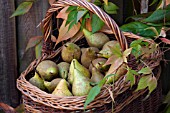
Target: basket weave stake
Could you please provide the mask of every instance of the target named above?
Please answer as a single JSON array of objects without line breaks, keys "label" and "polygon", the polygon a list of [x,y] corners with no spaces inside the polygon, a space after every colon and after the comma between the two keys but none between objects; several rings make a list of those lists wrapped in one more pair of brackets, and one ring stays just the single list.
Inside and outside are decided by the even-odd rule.
[{"label": "basket weave stake", "polygon": [[[78,96],[62,97],[58,97],[47,93],[30,84],[26,79],[27,75],[34,71],[34,70],[40,62],[47,59],[51,59],[53,58],[60,53],[61,49],[59,46],[57,50],[52,50],[47,47],[44,50],[45,52],[40,59],[36,60],[33,61],[17,80],[17,86],[24,96],[26,97],[24,101],[25,101],[26,107],[29,106],[30,109],[31,104],[34,103],[35,105],[31,107],[36,108],[38,109],[38,106],[45,106],[46,110],[50,110],[49,111],[53,108],[59,111],[63,111],[63,110],[68,112],[75,111],[83,111],[84,109],[84,104],[86,97],[87,96]],[[111,32],[110,34],[114,34],[116,39],[119,43],[123,51],[124,50],[128,48],[128,46],[127,41],[125,37],[125,36],[136,39],[141,39],[142,37],[136,35],[131,33],[125,32],[121,32],[115,21],[98,7],[93,4],[88,2],[84,0],[60,0],[56,2],[55,2],[47,12],[45,19],[43,21],[44,32],[44,36],[45,44],[49,46],[52,44],[49,40],[49,39],[52,29],[51,23],[52,19],[51,20],[53,13],[54,13],[61,9],[67,6],[76,6],[83,7],[89,10],[95,14],[109,27]],[[123,76],[114,84],[114,88],[113,90],[111,85],[105,85],[102,89],[100,93],[95,99],[94,101],[90,103],[87,107],[87,109],[95,112],[99,108],[103,109],[104,110],[109,110],[102,107],[104,106],[112,101],[109,91],[113,91],[114,97],[115,99],[120,93],[125,92],[130,88],[130,84],[129,82],[125,82],[125,76]],[[129,97],[125,100],[120,105],[116,105],[115,112],[119,111],[122,109],[132,101],[139,96],[146,92],[148,90],[143,90],[132,94],[134,95]],[[160,52],[159,50],[150,56],[155,59],[156,57],[157,61],[147,61],[148,66],[149,66],[153,69],[157,67],[159,65],[161,58],[160,56],[159,56]],[[143,65],[139,65],[137,69],[141,69]],[[153,42],[149,40],[145,40],[148,41],[146,42],[153,43]],[[159,77],[159,73],[157,77],[158,79]],[[43,110],[39,109],[40,110],[43,112]],[[133,61],[131,64],[133,65]]]}]

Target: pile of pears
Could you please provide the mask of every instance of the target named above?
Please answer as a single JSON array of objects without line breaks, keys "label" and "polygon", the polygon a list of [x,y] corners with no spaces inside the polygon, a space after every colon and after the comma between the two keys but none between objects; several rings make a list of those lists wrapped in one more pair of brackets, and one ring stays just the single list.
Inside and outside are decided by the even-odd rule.
[{"label": "pile of pears", "polygon": [[[62,47],[61,53],[60,53],[62,60],[58,63],[55,62],[51,60],[45,60],[39,63],[36,69],[35,73],[33,77],[29,79],[29,82],[33,85],[46,92],[57,96],[83,96],[88,94],[92,87],[93,83],[97,83],[101,81],[107,74],[108,71],[110,67],[110,65],[105,65],[106,61],[110,57],[114,54],[111,49],[113,47],[117,44],[119,45],[119,43],[118,42],[114,40],[110,40],[108,36],[102,32],[98,32],[93,34],[89,31],[83,28],[83,32],[87,42],[88,46],[87,48],[80,48],[77,44],[69,42],[65,43]],[[114,81],[110,77],[106,83],[110,83]],[[122,70],[125,68],[122,68],[121,72],[118,73],[124,74],[125,70]],[[118,79],[120,75],[117,77],[116,81]]]}]

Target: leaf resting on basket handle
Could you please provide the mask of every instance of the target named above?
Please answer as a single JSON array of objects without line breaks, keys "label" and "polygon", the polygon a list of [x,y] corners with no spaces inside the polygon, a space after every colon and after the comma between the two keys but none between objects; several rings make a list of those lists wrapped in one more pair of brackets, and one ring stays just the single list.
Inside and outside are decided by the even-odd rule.
[{"label": "leaf resting on basket handle", "polygon": [[84,106],[84,109],[86,109],[87,105],[94,100],[96,96],[100,93],[102,87],[105,83],[108,77],[114,76],[116,74],[111,74],[106,76],[97,84],[97,85],[92,88],[86,98]]}]

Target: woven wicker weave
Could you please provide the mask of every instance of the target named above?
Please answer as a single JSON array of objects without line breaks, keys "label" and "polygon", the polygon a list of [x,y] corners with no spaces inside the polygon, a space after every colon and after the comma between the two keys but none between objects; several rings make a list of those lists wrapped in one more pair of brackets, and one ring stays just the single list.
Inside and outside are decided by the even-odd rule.
[{"label": "woven wicker weave", "polygon": [[[17,88],[22,92],[23,96],[23,101],[25,105],[26,110],[30,112],[43,112],[47,113],[60,112],[80,112],[80,113],[84,111],[84,104],[86,97],[87,96],[78,96],[62,97],[58,97],[47,93],[30,84],[27,80],[26,78],[33,73],[37,65],[42,61],[46,59],[52,59],[58,55],[60,54],[61,48],[62,47],[58,47],[56,50],[52,50],[50,46],[53,44],[50,42],[48,37],[50,36],[52,29],[51,23],[53,14],[58,11],[58,10],[67,6],[78,6],[86,8],[97,15],[101,20],[103,20],[110,30],[110,34],[114,35],[116,39],[119,43],[123,51],[124,50],[128,48],[128,43],[130,38],[137,39],[142,39],[142,37],[136,35],[131,33],[125,32],[121,32],[115,21],[99,8],[93,4],[88,2],[85,0],[60,0],[56,2],[55,2],[47,12],[46,15],[45,19],[43,21],[45,46],[44,47],[44,53],[40,59],[37,59],[32,62],[25,71],[21,73],[21,75],[17,80]],[[113,91],[114,97],[116,102],[114,106],[114,112],[118,112],[127,107],[130,103],[131,102],[140,96],[147,92],[147,89],[141,91],[135,92],[132,91],[134,90],[130,90],[130,84],[129,82],[125,82],[125,76],[123,76],[114,84],[114,88],[113,90],[111,85],[105,85],[102,89],[100,93],[95,99],[94,101],[90,103],[87,107],[87,111],[85,112],[96,112],[94,113],[103,112],[111,112],[112,110],[111,102],[112,102],[109,91]],[[147,65],[154,69],[156,77],[159,78],[160,72],[159,74],[160,71],[158,67],[160,63],[161,58],[159,49],[149,57],[158,60],[154,61],[156,60],[150,60],[146,61]],[[135,60],[134,62],[132,59],[128,61],[128,65],[133,66],[138,69],[140,69],[144,66],[141,64],[136,65]],[[120,96],[121,95],[123,94],[125,95],[122,100]],[[154,43],[153,41],[147,40],[146,41],[150,43]],[[154,98],[160,98],[158,94],[158,96]]]}]

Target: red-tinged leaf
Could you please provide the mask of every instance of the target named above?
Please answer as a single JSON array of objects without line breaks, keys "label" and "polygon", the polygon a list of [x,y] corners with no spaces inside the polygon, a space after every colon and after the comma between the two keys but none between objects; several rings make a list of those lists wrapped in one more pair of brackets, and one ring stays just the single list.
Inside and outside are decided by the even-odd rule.
[{"label": "red-tinged leaf", "polygon": [[85,20],[87,20],[86,23],[86,29],[90,31],[92,31],[91,20],[91,18],[87,19]]},{"label": "red-tinged leaf", "polygon": [[43,38],[42,36],[36,36],[31,38],[30,38],[27,45],[26,50],[26,51],[30,48],[34,47],[35,46],[41,42]]},{"label": "red-tinged leaf", "polygon": [[106,75],[113,74],[115,74],[116,70],[123,64],[123,58],[120,57],[115,60],[114,61],[111,65]]},{"label": "red-tinged leaf", "polygon": [[57,38],[53,35],[51,35],[51,40],[52,42],[56,42],[57,40]]},{"label": "red-tinged leaf", "polygon": [[109,58],[104,65],[106,66],[107,65],[113,64],[118,58],[116,55],[113,55],[110,57]]},{"label": "red-tinged leaf", "polygon": [[77,32],[75,36],[72,37],[74,38],[71,38],[71,42],[75,42],[83,37],[83,33],[80,29],[79,32]]},{"label": "red-tinged leaf", "polygon": [[160,38],[162,42],[167,43],[165,44],[170,44],[170,40],[166,38]]},{"label": "red-tinged leaf", "polygon": [[33,2],[34,1],[26,1],[28,2],[23,2],[18,6],[16,10],[12,15],[10,18],[16,16],[22,15],[26,13],[31,9]]},{"label": "red-tinged leaf", "polygon": [[57,18],[61,18],[65,20],[67,20],[67,19],[69,12],[67,12],[67,9],[70,7],[68,6],[64,8],[58,13],[59,14],[55,17]]},{"label": "red-tinged leaf", "polygon": [[3,109],[5,113],[16,113],[15,109],[12,107],[4,103],[0,103],[0,108],[2,108]]},{"label": "red-tinged leaf", "polygon": [[155,76],[150,76],[150,78],[148,82],[149,94],[157,87],[157,80]]},{"label": "red-tinged leaf", "polygon": [[57,0],[48,0],[50,5],[51,5]]},{"label": "red-tinged leaf", "polygon": [[56,42],[56,45],[60,42],[68,39],[71,38],[79,31],[80,27],[80,23],[78,22],[77,24],[73,25],[73,27],[69,30],[68,31],[69,27],[69,23],[67,26],[65,26],[66,20],[64,20],[59,30],[59,35]]},{"label": "red-tinged leaf", "polygon": [[99,31],[109,34],[113,34],[113,32],[110,28],[109,29],[107,25],[104,25]]}]

